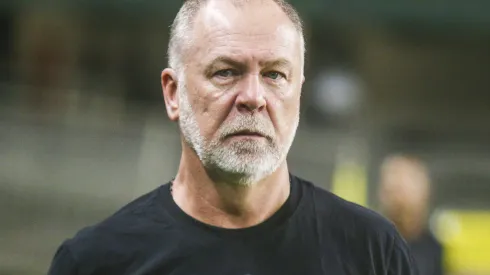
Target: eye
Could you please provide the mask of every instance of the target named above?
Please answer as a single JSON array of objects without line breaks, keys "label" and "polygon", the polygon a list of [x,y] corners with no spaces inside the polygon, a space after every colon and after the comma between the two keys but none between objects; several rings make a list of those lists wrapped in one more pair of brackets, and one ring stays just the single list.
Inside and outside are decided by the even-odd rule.
[{"label": "eye", "polygon": [[226,78],[233,77],[238,75],[238,72],[236,70],[230,69],[222,69],[224,70],[220,70],[214,73],[214,77],[215,76],[223,78]]},{"label": "eye", "polygon": [[271,72],[267,72],[263,74],[264,76],[269,78],[273,80],[278,80],[282,78],[286,78],[286,76],[282,73],[275,71],[269,71]]}]

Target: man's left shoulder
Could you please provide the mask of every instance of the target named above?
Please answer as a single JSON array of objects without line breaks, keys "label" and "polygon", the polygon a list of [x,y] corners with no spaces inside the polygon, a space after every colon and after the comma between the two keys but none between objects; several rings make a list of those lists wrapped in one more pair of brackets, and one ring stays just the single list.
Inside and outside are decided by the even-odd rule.
[{"label": "man's left shoulder", "polygon": [[301,183],[305,185],[312,197],[311,202],[315,210],[315,218],[329,230],[333,234],[338,233],[345,237],[350,237],[357,239],[362,237],[377,238],[394,238],[399,235],[393,224],[380,214],[370,209],[344,199],[306,180],[298,178]]},{"label": "man's left shoulder", "polygon": [[348,201],[307,181],[299,179],[308,195],[309,213],[305,213],[314,219],[316,228],[321,236],[323,243],[327,244],[325,249],[332,252],[338,259],[342,259],[343,265],[353,274],[365,274],[366,270],[371,270],[370,274],[418,275],[406,243],[391,222],[376,212],[367,208]]}]

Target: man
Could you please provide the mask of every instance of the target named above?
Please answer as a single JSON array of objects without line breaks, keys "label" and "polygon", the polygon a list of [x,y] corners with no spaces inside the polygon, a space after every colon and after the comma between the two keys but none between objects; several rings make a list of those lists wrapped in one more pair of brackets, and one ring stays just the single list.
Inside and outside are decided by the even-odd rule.
[{"label": "man", "polygon": [[430,189],[428,173],[422,162],[416,158],[402,155],[394,155],[385,159],[381,169],[381,180],[379,196],[382,209],[386,216],[393,221],[400,232],[407,241],[418,268],[420,275],[443,275],[442,246],[435,237],[431,234],[426,225],[429,199],[430,195]]},{"label": "man", "polygon": [[132,274],[212,275],[388,274],[415,274],[406,245],[391,224],[373,212],[343,200],[289,173],[286,158],[298,125],[301,88],[304,81],[304,45],[301,22],[295,10],[283,0],[191,0],[185,2],[173,24],[169,49],[169,68],[162,72],[161,79],[167,112],[170,119],[179,123],[182,139],[181,162],[175,179],[131,203],[100,224],[83,230],[62,245],[55,256],[50,274]]}]

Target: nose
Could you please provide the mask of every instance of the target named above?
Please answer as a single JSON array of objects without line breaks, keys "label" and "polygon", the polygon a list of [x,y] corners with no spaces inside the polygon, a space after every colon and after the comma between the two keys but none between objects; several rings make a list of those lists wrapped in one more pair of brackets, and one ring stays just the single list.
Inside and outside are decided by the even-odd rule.
[{"label": "nose", "polygon": [[243,79],[243,85],[240,85],[239,89],[239,93],[236,99],[237,109],[242,112],[260,112],[265,108],[266,104],[265,96],[265,92],[261,78],[260,74],[256,75],[251,73],[250,75]]}]

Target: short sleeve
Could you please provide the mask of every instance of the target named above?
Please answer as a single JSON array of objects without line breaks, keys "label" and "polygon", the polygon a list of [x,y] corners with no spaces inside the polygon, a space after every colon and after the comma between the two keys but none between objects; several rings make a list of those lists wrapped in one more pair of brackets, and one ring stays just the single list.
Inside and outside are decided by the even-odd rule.
[{"label": "short sleeve", "polygon": [[389,264],[388,275],[419,275],[419,273],[413,258],[410,253],[408,247],[406,243],[399,235],[395,235],[393,241],[390,258],[389,259]]},{"label": "short sleeve", "polygon": [[78,275],[77,269],[77,265],[75,260],[70,250],[66,244],[62,244],[58,249],[53,259],[49,270],[48,275]]}]

